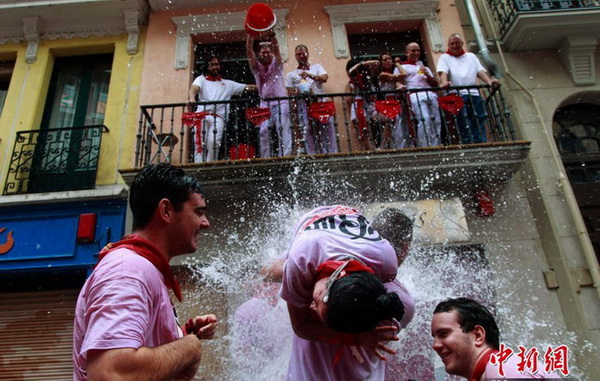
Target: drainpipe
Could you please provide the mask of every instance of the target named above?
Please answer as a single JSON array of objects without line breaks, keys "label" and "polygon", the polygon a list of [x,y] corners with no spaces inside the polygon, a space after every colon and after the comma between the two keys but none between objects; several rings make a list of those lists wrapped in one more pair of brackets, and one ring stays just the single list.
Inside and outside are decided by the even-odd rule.
[{"label": "drainpipe", "polygon": [[474,30],[475,35],[480,49],[480,55],[482,56],[483,60],[491,75],[498,79],[502,77],[502,72],[498,68],[497,64],[492,59],[484,37],[474,5],[472,0],[464,0],[469,18]]},{"label": "drainpipe", "polygon": [[[589,270],[596,293],[600,298],[600,267],[593,247],[589,238],[586,226],[581,215],[580,210],[570,183],[565,173],[562,161],[561,161],[553,139],[551,138],[552,134],[546,133],[542,135],[546,138],[548,146],[553,148],[553,152],[552,159],[556,168],[560,168],[557,178],[557,187],[562,196],[573,219],[584,257]],[[535,95],[524,86],[510,71],[508,67],[498,38],[495,29],[492,27],[492,34],[507,77],[513,81],[517,86],[523,90],[531,100],[535,108],[538,119],[544,131],[549,131],[542,115],[541,109]],[[488,8],[484,4],[483,8],[489,25],[494,25]],[[482,32],[476,18],[471,20],[480,34]],[[465,0],[467,7],[472,6],[472,0]],[[470,10],[470,14],[475,12]],[[489,55],[488,49],[485,49]]]}]

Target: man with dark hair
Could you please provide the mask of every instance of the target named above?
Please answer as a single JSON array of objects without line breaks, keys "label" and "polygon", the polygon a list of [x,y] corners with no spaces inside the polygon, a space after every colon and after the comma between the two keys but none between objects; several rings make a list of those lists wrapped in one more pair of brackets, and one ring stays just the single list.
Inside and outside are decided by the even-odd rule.
[{"label": "man with dark hair", "polygon": [[436,306],[431,325],[432,335],[434,339],[433,348],[443,361],[447,373],[464,377],[471,381],[479,381],[497,379],[547,379],[547,374],[541,370],[532,375],[528,370],[521,372],[517,371],[518,356],[512,355],[503,364],[504,376],[500,375],[498,362],[494,363],[490,360],[492,355],[496,354],[500,346],[499,330],[493,315],[486,307],[469,298],[458,298],[444,300]]},{"label": "man with dark hair", "polygon": [[259,125],[260,153],[263,158],[271,157],[270,126],[274,126],[278,137],[278,156],[288,156],[292,154],[292,136],[289,118],[289,101],[280,99],[270,100],[264,98],[282,98],[288,96],[284,81],[283,62],[277,39],[274,32],[269,32],[267,41],[261,41],[258,57],[254,49],[254,37],[248,34],[246,44],[246,50],[251,70],[256,80],[257,88],[261,98],[260,108],[269,109],[270,116]]},{"label": "man with dark hair", "polygon": [[210,225],[205,214],[206,204],[199,181],[167,163],[145,166],[135,177],[130,190],[130,204],[133,216],[133,234],[124,237],[121,241],[109,245],[99,253],[99,261],[80,292],[75,313],[73,358],[75,380],[100,379],[128,379],[134,375],[136,379],[151,380],[193,380],[200,363],[202,351],[201,339],[212,339],[218,321],[214,315],[197,316],[188,320],[184,327],[180,328],[174,312],[168,289],[181,301],[181,290],[168,263],[173,257],[193,252],[197,249],[197,236]]},{"label": "man with dark hair", "polygon": [[387,208],[373,217],[371,225],[379,234],[390,242],[396,253],[399,268],[406,259],[409,252],[413,237],[413,230],[414,226],[413,222],[407,215],[397,208]]},{"label": "man with dark hair", "polygon": [[[217,160],[223,137],[225,127],[229,112],[229,103],[216,103],[207,105],[198,105],[196,111],[202,113],[203,119],[202,124],[202,128],[194,130],[194,140],[195,144],[194,157],[194,162],[200,162]],[[256,91],[256,85],[248,85],[221,78],[221,62],[219,57],[213,56],[208,59],[207,70],[207,74],[196,77],[191,86],[189,92],[188,106],[190,109],[197,100],[201,102],[213,102],[226,101],[230,100],[232,96],[240,95],[245,91]]]}]

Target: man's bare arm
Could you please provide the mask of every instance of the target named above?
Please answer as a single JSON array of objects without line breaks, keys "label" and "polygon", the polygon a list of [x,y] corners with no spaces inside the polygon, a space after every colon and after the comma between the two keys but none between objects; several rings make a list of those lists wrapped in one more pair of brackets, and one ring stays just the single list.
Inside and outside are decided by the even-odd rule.
[{"label": "man's bare arm", "polygon": [[87,373],[89,381],[105,381],[137,380],[158,381],[175,379],[184,380],[191,380],[194,376],[200,363],[202,351],[201,341],[193,335],[188,335],[170,343],[154,348],[142,347],[138,349],[132,348],[124,348],[105,350],[92,350],[87,353]]},{"label": "man's bare arm", "polygon": [[246,50],[247,56],[249,60],[249,65],[252,70],[255,70],[257,66],[257,62],[256,55],[254,49],[254,38],[249,35],[247,35],[246,44]]},{"label": "man's bare arm", "polygon": [[264,277],[264,281],[277,282],[281,282],[283,277],[283,271],[284,265],[286,258],[281,258],[268,265],[264,266],[259,270],[259,274]]}]

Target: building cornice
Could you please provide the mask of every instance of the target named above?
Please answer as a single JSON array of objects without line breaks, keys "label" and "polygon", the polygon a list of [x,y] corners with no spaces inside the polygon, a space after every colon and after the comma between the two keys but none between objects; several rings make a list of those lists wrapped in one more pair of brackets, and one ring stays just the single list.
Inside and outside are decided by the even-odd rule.
[{"label": "building cornice", "polygon": [[30,1],[18,0],[1,2],[0,7],[0,44],[17,43],[27,42],[26,60],[29,64],[35,61],[39,43],[44,40],[68,39],[127,34],[128,36],[127,53],[136,54],[140,26],[147,22],[149,8],[145,0],[70,0]]},{"label": "building cornice", "polygon": [[335,54],[337,58],[345,58],[349,57],[350,51],[347,37],[346,24],[370,22],[413,20],[423,20],[424,24],[431,47],[436,52],[442,52],[444,47],[440,24],[437,15],[437,0],[415,0],[413,1],[371,3],[325,6],[325,12],[330,15]]}]

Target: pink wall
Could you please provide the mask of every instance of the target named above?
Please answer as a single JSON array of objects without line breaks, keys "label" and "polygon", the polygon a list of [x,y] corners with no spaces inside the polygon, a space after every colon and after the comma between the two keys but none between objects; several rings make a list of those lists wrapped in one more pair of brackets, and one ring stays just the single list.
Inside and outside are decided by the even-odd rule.
[{"label": "pink wall", "polygon": [[[156,13],[151,16],[147,30],[146,46],[140,96],[140,105],[186,102],[189,85],[193,79],[191,64],[186,70],[175,70],[174,65],[175,56],[176,28],[171,19],[175,16],[186,16],[192,14],[198,14],[232,12],[244,12],[248,5],[234,5],[226,8],[219,6],[176,12],[166,12]],[[319,0],[297,1],[281,1],[273,8],[287,8],[289,12],[287,19],[287,42],[289,49],[289,58],[285,65],[286,73],[296,66],[293,49],[298,44],[306,44],[309,48],[311,62],[322,64],[329,74],[329,81],[325,86],[325,92],[342,92],[347,81],[345,70],[347,59],[335,59],[329,17],[322,8],[326,5],[340,5],[342,1],[327,1]],[[441,21],[444,40],[450,33],[463,32],[454,1],[443,1],[438,5],[440,10],[438,14]],[[428,54],[429,62],[437,62],[438,54]],[[190,64],[193,59],[190,45]],[[421,35],[426,35],[421,25]]]}]

